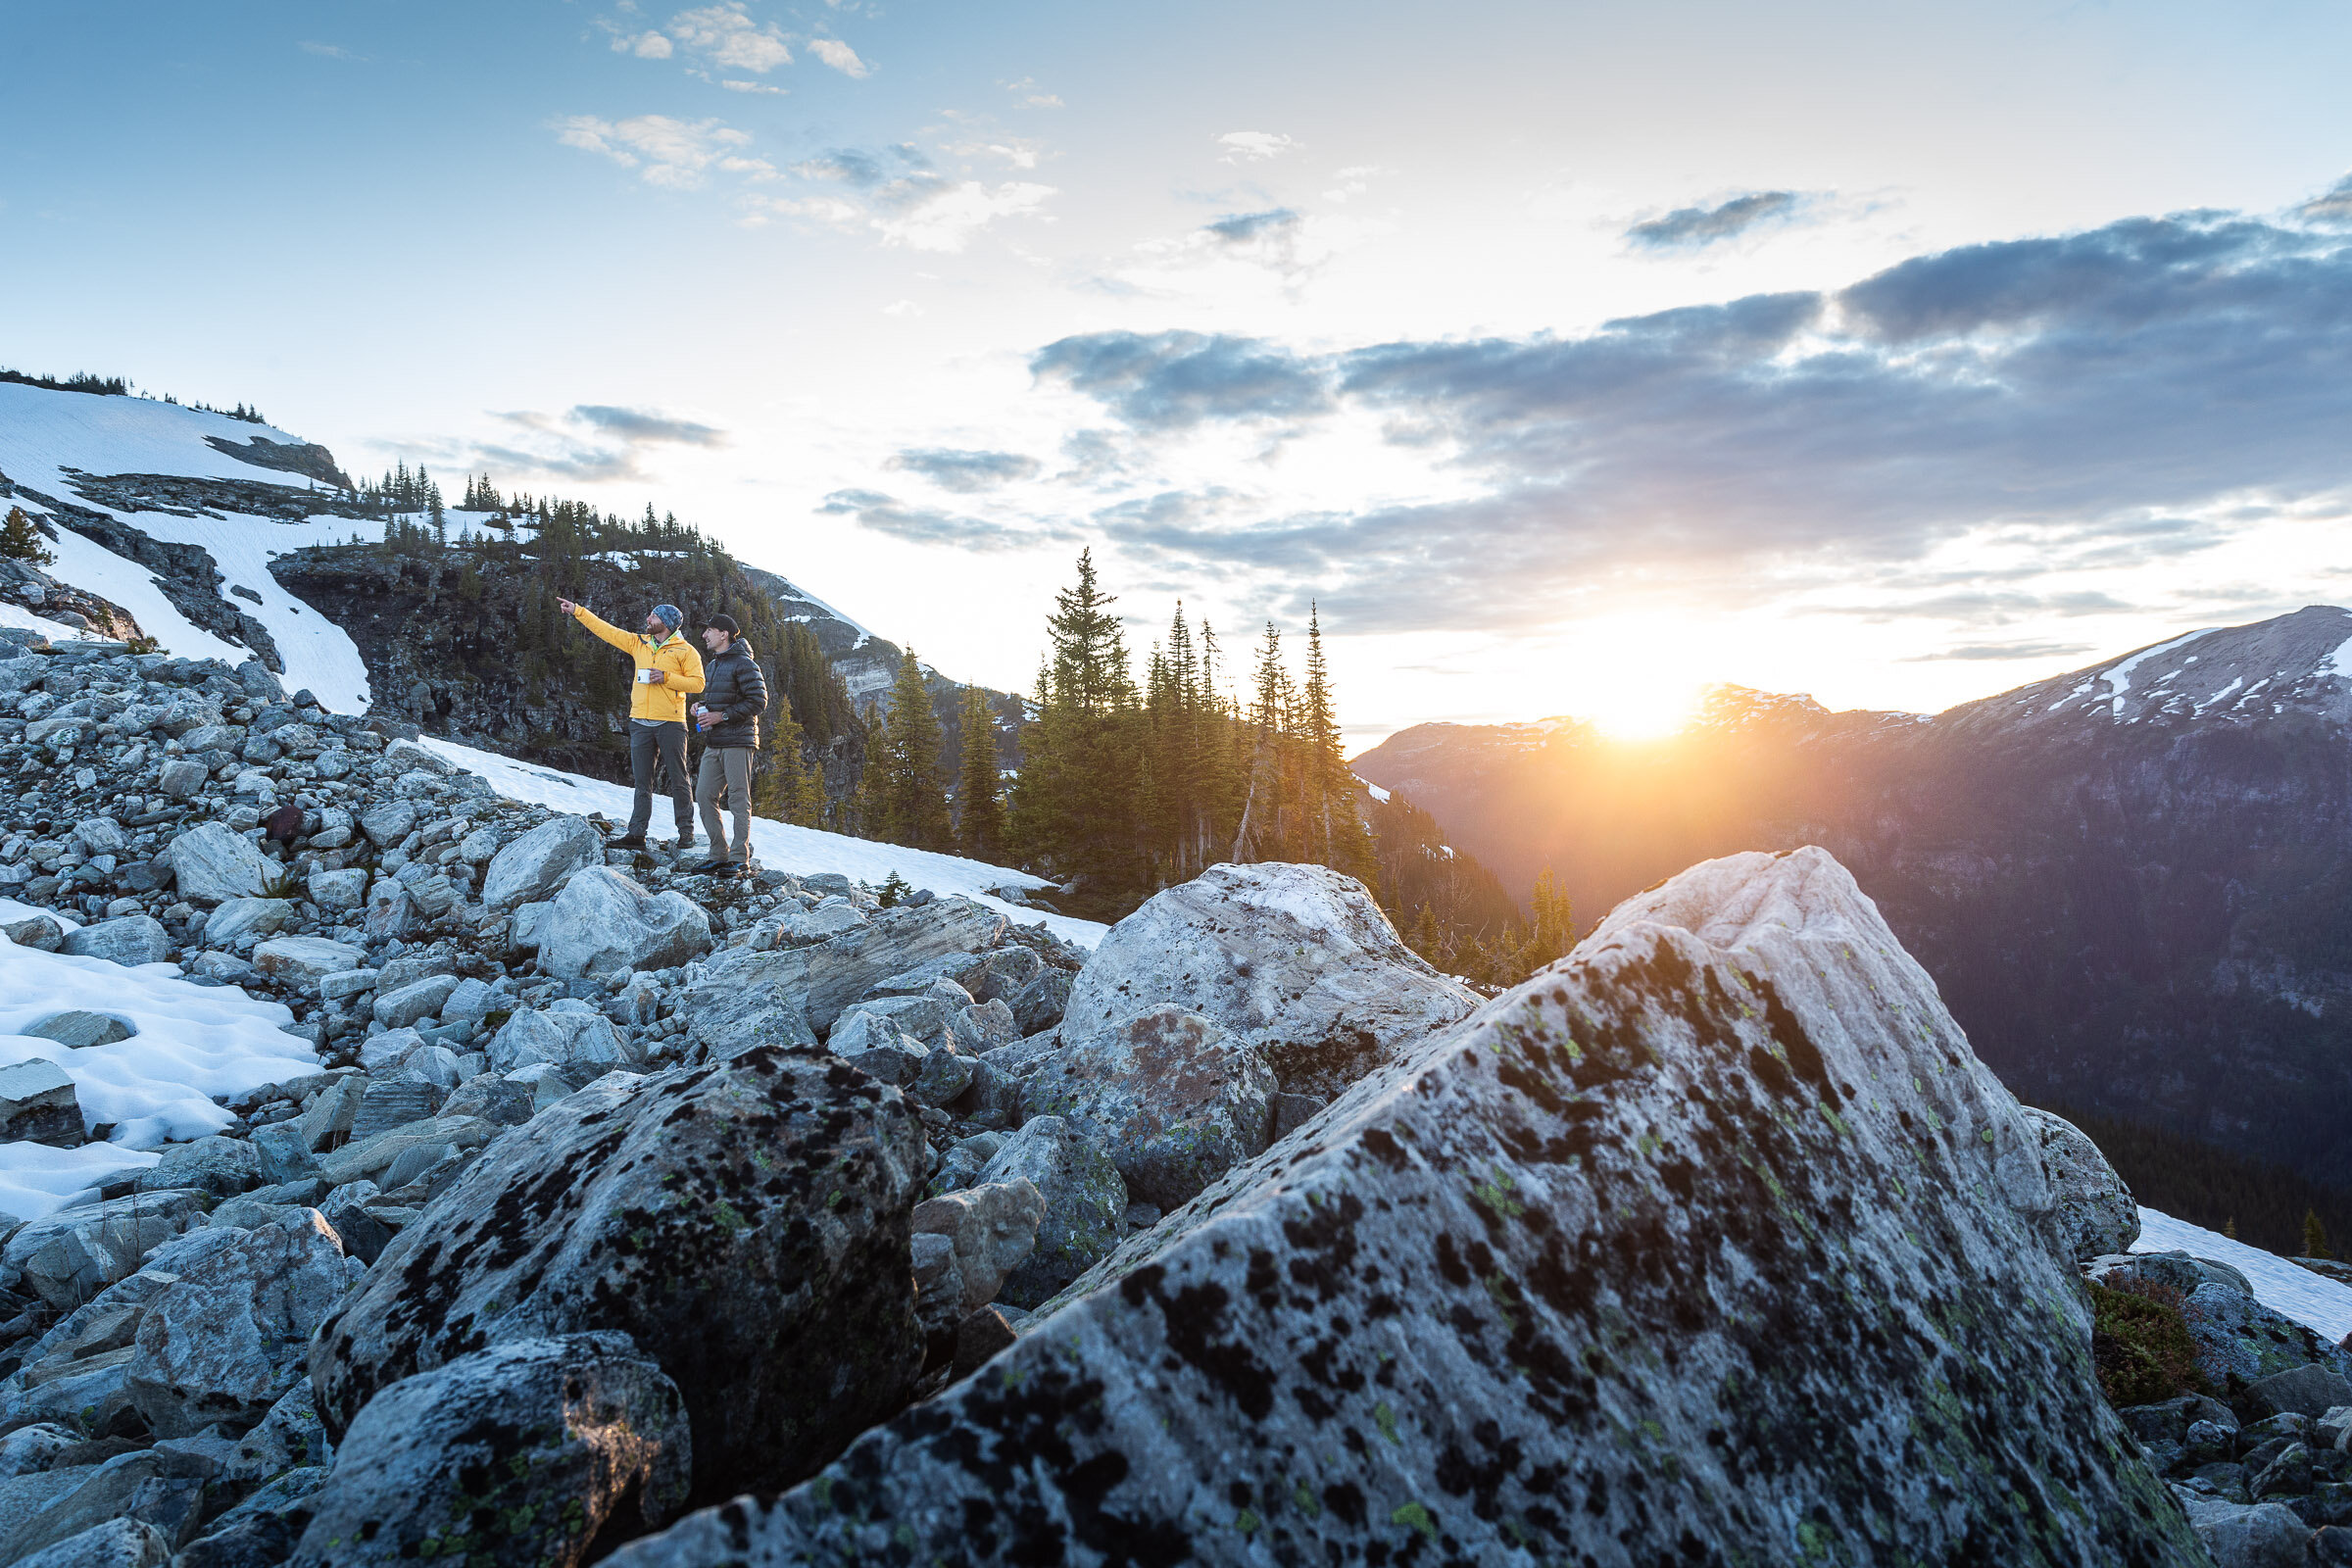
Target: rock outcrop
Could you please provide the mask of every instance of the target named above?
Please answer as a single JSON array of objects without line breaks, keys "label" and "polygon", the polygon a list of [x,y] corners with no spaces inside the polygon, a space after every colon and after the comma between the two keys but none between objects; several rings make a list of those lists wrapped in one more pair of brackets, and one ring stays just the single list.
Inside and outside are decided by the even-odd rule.
[{"label": "rock outcrop", "polygon": [[2041,1241],[2052,1205],[2032,1124],[1970,1052],[1929,981],[1828,855],[1802,851],[1707,862],[1619,908],[1566,960],[1362,1081],[1323,1117],[1101,1263],[986,1371],[864,1437],[820,1476],[772,1500],[742,1497],[623,1549],[615,1565],[880,1561],[1801,1561],[2202,1562],[2187,1523],[2099,1396],[2074,1285]]},{"label": "rock outcrop", "polygon": [[1158,894],[1116,925],[1098,948],[1072,987],[1059,1027],[1064,1043],[1084,1042],[1108,1033],[1147,1008],[1169,1004],[1203,1016],[1261,1053],[1285,1090],[1332,1097],[1435,1030],[1466,1017],[1479,1001],[1466,987],[1435,971],[1402,942],[1360,882],[1321,866],[1271,863],[1212,866],[1199,878]]}]

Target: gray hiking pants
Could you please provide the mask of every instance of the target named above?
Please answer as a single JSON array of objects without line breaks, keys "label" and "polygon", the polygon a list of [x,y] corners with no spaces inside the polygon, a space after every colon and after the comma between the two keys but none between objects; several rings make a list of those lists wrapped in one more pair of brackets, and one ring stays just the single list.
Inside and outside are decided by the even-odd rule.
[{"label": "gray hiking pants", "polygon": [[[695,796],[713,860],[750,860],[750,840],[752,749],[739,747],[707,747],[700,760]],[[723,787],[733,818],[734,833],[731,840],[724,831],[718,801]]]},{"label": "gray hiking pants", "polygon": [[634,786],[634,800],[627,831],[628,836],[644,836],[650,824],[657,766],[666,771],[663,792],[672,798],[678,839],[689,842],[694,832],[686,760],[686,726],[681,720],[649,724],[631,721],[629,729],[631,774]]}]

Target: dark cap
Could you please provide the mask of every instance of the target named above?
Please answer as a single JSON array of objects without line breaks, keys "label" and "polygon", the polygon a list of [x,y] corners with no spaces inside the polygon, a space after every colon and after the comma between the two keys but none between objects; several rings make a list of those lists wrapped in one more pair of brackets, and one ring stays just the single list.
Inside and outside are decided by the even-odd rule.
[{"label": "dark cap", "polygon": [[716,629],[725,633],[731,638],[741,635],[737,623],[731,616],[721,613],[709,616],[706,621],[706,629]]}]

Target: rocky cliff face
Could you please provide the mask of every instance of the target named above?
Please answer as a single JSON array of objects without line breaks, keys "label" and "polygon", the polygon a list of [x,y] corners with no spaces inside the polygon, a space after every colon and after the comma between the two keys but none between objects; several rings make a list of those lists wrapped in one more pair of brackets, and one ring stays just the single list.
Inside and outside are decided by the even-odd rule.
[{"label": "rocky cliff face", "polygon": [[1932,973],[1980,1053],[2020,1094],[2168,1124],[2337,1182],[2352,1180],[2352,667],[2335,660],[2352,636],[2352,612],[2319,606],[2269,622],[2200,633],[1936,716],[1827,711],[1806,700],[1726,692],[1687,736],[1652,747],[1612,746],[1573,723],[1478,729],[1431,725],[1404,732],[1357,760],[1360,774],[1430,808],[1455,838],[1520,887],[1549,864],[1584,911],[1602,908],[1694,858],[1739,850],[1820,844],[1837,853]]}]

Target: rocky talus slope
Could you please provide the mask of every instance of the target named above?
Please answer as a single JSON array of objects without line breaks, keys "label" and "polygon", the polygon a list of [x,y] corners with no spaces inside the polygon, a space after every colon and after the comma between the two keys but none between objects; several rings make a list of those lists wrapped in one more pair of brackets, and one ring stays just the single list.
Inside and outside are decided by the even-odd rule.
[{"label": "rocky talus slope", "polygon": [[[341,1564],[458,1557],[480,1564],[1361,1562],[2193,1563],[2241,1540],[2328,1552],[2335,1436],[2352,1423],[2340,1353],[2234,1299],[2204,1330],[2222,1398],[2114,1413],[2099,1396],[2080,1269],[2204,1272],[2192,1258],[2124,1257],[2133,1210],[2093,1148],[2002,1091],[1846,872],[1819,850],[1710,861],[1625,905],[1567,960],[1484,1006],[1404,950],[1358,884],[1312,866],[1221,867],[1139,909],[1090,956],[961,897],[906,900],[778,869],[723,884],[606,844],[598,823],[502,800],[430,751],[283,694],[268,671],[82,650],[0,658],[0,880],[40,912],[0,927],[9,946],[78,953],[88,992],[22,1039],[66,1059],[117,1036],[107,965],[176,962],[190,979],[276,1001],[314,1058],[281,1080],[219,1097],[213,1126],[0,1235],[0,1563]],[[0,1106],[24,1161],[96,1130],[49,1080]]]}]

